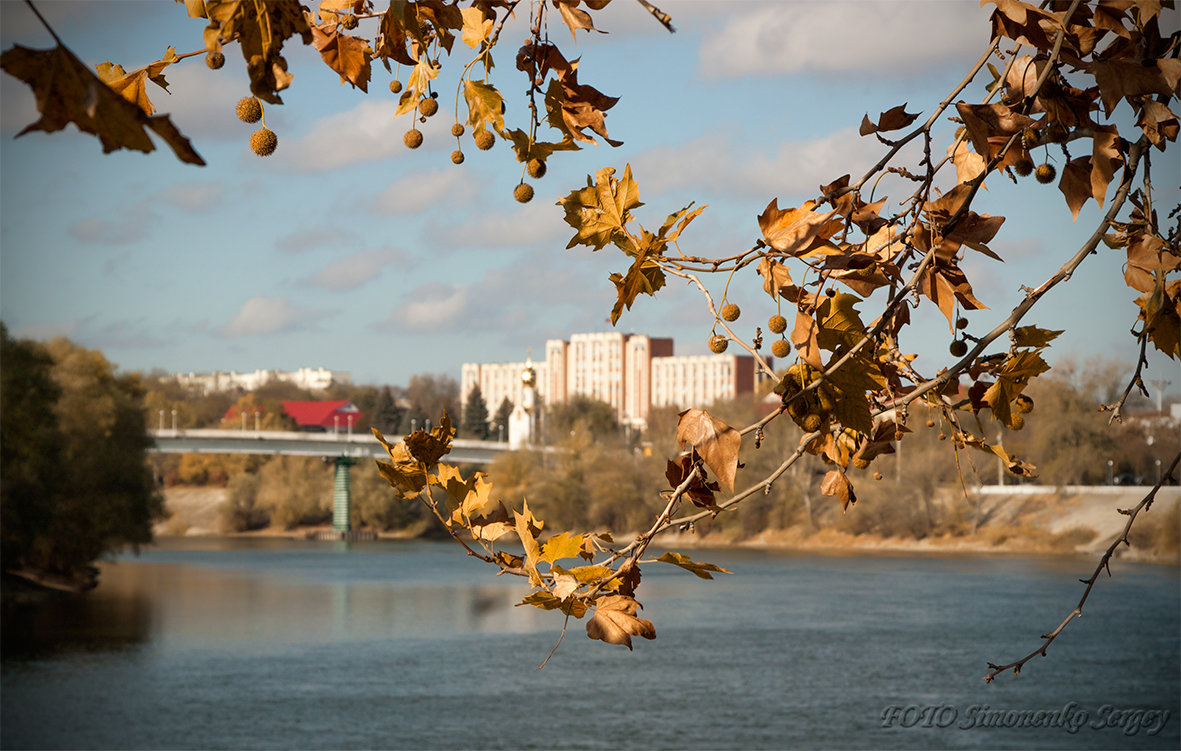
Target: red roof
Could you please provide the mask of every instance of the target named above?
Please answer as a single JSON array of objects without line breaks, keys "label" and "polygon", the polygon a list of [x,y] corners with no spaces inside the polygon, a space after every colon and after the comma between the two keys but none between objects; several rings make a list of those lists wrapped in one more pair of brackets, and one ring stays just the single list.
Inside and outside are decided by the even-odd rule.
[{"label": "red roof", "polygon": [[332,401],[283,401],[282,405],[286,414],[293,418],[300,427],[347,428],[350,423],[355,427],[360,419],[360,410],[350,402],[346,400],[334,400]]}]

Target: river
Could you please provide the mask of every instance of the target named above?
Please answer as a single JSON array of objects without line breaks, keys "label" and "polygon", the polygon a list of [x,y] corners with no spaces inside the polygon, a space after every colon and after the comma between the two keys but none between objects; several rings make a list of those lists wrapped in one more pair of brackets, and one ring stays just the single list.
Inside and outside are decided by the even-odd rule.
[{"label": "river", "polygon": [[4,611],[0,743],[5,748],[779,749],[784,748],[1178,748],[1181,723],[1181,580],[1176,568],[1117,562],[1096,586],[1085,611],[1042,657],[985,685],[986,662],[1007,662],[1028,652],[1076,603],[1093,562],[1081,558],[798,555],[734,549],[689,551],[735,572],[706,582],[667,564],[646,564],[639,597],[659,636],[655,641],[637,640],[634,651],[590,641],[575,620],[548,666],[537,670],[561,632],[561,617],[514,604],[528,591],[517,577],[498,577],[448,544],[431,542],[325,543],[269,539],[172,539],[103,565],[101,586],[85,596]]}]

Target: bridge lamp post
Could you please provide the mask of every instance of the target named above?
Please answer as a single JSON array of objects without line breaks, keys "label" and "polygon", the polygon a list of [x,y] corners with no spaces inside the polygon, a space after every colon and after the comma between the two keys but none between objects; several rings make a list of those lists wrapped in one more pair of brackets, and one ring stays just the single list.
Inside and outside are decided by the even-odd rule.
[{"label": "bridge lamp post", "polygon": [[164,430],[164,418],[165,412],[162,408],[159,411],[159,416],[158,429],[162,431]]},{"label": "bridge lamp post", "polygon": [[174,433],[177,429],[177,410],[172,408],[171,412],[172,424],[172,429]]}]

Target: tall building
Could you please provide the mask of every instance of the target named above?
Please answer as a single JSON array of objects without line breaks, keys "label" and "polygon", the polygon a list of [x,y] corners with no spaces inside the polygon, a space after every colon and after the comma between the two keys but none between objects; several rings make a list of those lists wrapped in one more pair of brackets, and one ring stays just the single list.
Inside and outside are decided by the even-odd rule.
[{"label": "tall building", "polygon": [[[686,408],[732,399],[757,388],[758,372],[753,357],[733,354],[676,357],[672,339],[614,332],[572,334],[569,342],[555,339],[546,342],[544,363],[535,364],[538,395],[543,404],[559,404],[580,394],[610,404],[621,423],[643,428],[653,406],[671,406]],[[461,394],[465,402],[472,388],[478,384],[490,410],[495,410],[506,395],[516,406],[521,400],[520,374],[526,363],[468,364],[462,365]]]},{"label": "tall building", "polygon": [[[474,387],[478,385],[490,415],[496,412],[506,397],[514,406],[522,405],[524,385],[520,374],[530,365],[525,362],[512,362],[510,363],[463,363],[461,370],[460,388],[461,394],[461,404],[466,405],[468,396]],[[536,374],[535,390],[543,405],[548,402],[547,387],[549,383],[547,363],[532,363],[531,366]]]},{"label": "tall building", "polygon": [[304,368],[293,371],[262,370],[246,373],[214,371],[208,374],[174,374],[175,380],[181,385],[188,388],[200,389],[204,394],[240,389],[246,391],[253,391],[272,382],[287,382],[305,390],[317,391],[326,389],[335,383],[351,384],[351,377],[349,373],[329,370],[324,368]]}]

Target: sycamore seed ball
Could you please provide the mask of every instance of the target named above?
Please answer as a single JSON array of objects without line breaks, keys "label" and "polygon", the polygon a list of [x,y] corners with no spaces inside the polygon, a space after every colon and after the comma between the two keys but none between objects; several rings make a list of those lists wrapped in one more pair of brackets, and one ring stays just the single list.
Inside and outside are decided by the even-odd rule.
[{"label": "sycamore seed ball", "polygon": [[262,111],[261,104],[256,97],[251,96],[242,98],[238,103],[236,109],[237,117],[242,121],[248,123],[254,123],[259,121],[262,116]]},{"label": "sycamore seed ball", "polygon": [[1023,414],[1027,414],[1033,411],[1034,405],[1034,400],[1030,397],[1024,394],[1022,394],[1017,396],[1014,403],[1014,407],[1016,411]]},{"label": "sycamore seed ball", "polygon": [[968,319],[962,316],[956,319],[955,324],[956,328],[962,330],[966,328],[969,324]]},{"label": "sycamore seed ball", "polygon": [[459,123],[456,123],[451,126],[451,134],[455,137],[459,137],[463,135],[465,130],[463,125]]},{"label": "sycamore seed ball", "polygon": [[225,61],[224,53],[218,51],[207,52],[206,59],[206,63],[209,68],[215,70],[221,69],[224,65]]},{"label": "sycamore seed ball", "polygon": [[481,129],[474,134],[474,142],[478,149],[487,151],[495,145],[495,136],[488,130]]},{"label": "sycamore seed ball", "polygon": [[401,92],[402,88],[402,84],[400,80],[394,78],[389,85],[389,89],[392,93],[396,94]]},{"label": "sycamore seed ball", "polygon": [[1038,166],[1035,172],[1035,176],[1038,182],[1044,184],[1049,184],[1056,178],[1056,168],[1048,162]]},{"label": "sycamore seed ball", "polygon": [[342,20],[342,26],[347,30],[353,30],[357,28],[358,24],[357,16],[352,13],[347,13]]},{"label": "sycamore seed ball", "polygon": [[426,117],[430,117],[437,113],[438,109],[438,105],[437,100],[430,98],[423,98],[418,105],[418,109],[421,114]]},{"label": "sycamore seed ball", "polygon": [[851,461],[851,465],[859,469],[864,469],[869,467],[870,461],[860,456],[854,456]]},{"label": "sycamore seed ball", "polygon": [[1010,416],[1010,428],[1013,430],[1019,430],[1023,429],[1025,422],[1024,416],[1019,413],[1012,413]]},{"label": "sycamore seed ball", "polygon": [[530,176],[536,179],[544,176],[547,170],[546,163],[538,159],[535,158],[530,160],[527,165],[527,171]]},{"label": "sycamore seed ball", "polygon": [[451,160],[454,164],[458,165],[464,162],[465,157],[462,151],[457,149],[451,153]]},{"label": "sycamore seed ball", "polygon": [[726,303],[721,310],[721,316],[725,321],[730,322],[736,321],[739,317],[741,312],[739,306],[733,303]]},{"label": "sycamore seed ball", "polygon": [[931,419],[928,419],[925,424],[927,428],[933,428],[935,425],[935,421]]},{"label": "sycamore seed ball", "polygon": [[1035,166],[1034,162],[1027,154],[1023,154],[1013,165],[1013,169],[1019,176],[1026,177],[1033,173]]},{"label": "sycamore seed ball", "polygon": [[251,135],[250,144],[253,151],[260,156],[268,156],[274,153],[277,146],[277,137],[275,133],[269,129],[264,127],[256,131]]},{"label": "sycamore seed ball", "polygon": [[709,348],[713,353],[718,354],[725,352],[728,346],[728,341],[726,337],[718,335],[714,335],[709,338],[708,343]]},{"label": "sycamore seed ball", "polygon": [[949,347],[950,354],[955,357],[962,357],[966,354],[968,349],[967,342],[963,340],[954,340]]},{"label": "sycamore seed ball", "polygon": [[521,203],[528,203],[533,198],[534,192],[532,186],[526,183],[521,183],[514,189],[514,198]]},{"label": "sycamore seed ball", "polygon": [[404,136],[404,144],[411,149],[416,149],[423,143],[423,137],[422,132],[416,129],[410,129]]},{"label": "sycamore seed ball", "polygon": [[782,333],[786,330],[787,323],[785,317],[781,315],[773,315],[768,321],[768,327],[770,331],[777,334]]},{"label": "sycamore seed ball", "polygon": [[883,479],[883,476],[881,472],[875,472],[873,476],[875,480],[879,481]]},{"label": "sycamore seed ball", "polygon": [[773,342],[771,349],[773,356],[780,358],[787,357],[790,352],[790,344],[784,339],[779,339]]}]

